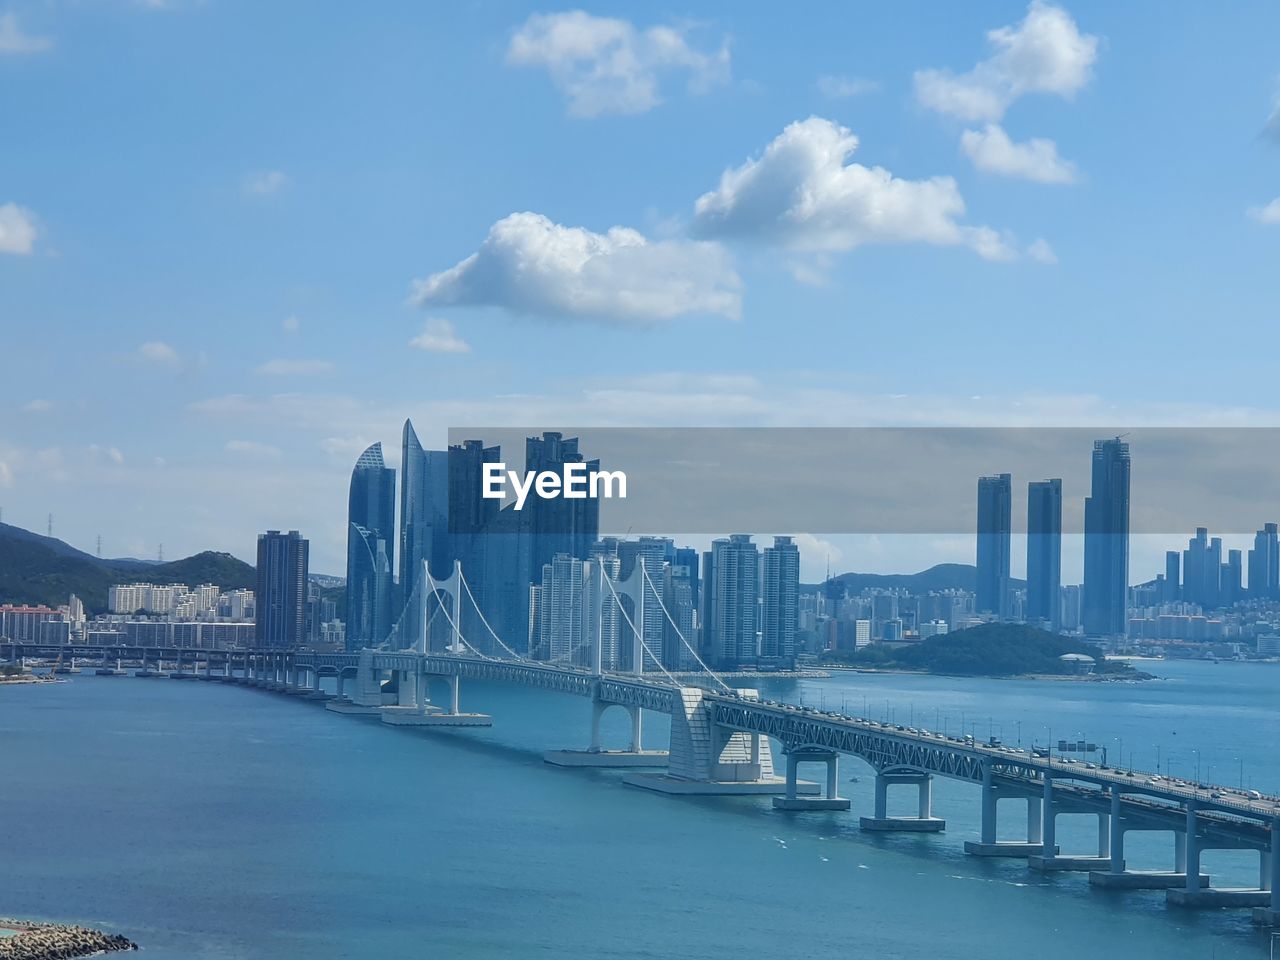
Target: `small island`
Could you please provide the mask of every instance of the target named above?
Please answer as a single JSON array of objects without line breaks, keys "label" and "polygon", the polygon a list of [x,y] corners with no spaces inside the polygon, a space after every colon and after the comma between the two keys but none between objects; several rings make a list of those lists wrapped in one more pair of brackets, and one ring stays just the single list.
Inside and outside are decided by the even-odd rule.
[{"label": "small island", "polygon": [[1136,670],[1127,661],[1106,659],[1098,646],[1083,640],[1020,624],[989,623],[935,636],[910,644],[872,644],[852,653],[829,653],[823,657],[823,663],[844,664],[857,668],[954,676],[1107,680],[1138,680],[1153,679],[1152,675]]}]

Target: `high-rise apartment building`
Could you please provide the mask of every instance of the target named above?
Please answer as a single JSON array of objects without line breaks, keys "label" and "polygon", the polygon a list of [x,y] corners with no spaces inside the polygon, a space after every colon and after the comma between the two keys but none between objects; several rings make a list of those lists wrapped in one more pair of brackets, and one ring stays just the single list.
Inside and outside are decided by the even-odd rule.
[{"label": "high-rise apartment building", "polygon": [[1062,480],[1057,478],[1028,483],[1027,561],[1027,620],[1057,629],[1060,621],[1062,517]]},{"label": "high-rise apartment building", "polygon": [[798,548],[791,536],[776,536],[772,546],[764,548],[762,557],[760,651],[761,660],[789,666],[793,664],[796,656],[796,636],[798,623],[799,571],[800,557]]},{"label": "high-rise apartment building", "polygon": [[302,645],[305,639],[309,543],[296,530],[285,533],[272,530],[258,536],[257,545],[256,588],[254,596],[255,607],[256,643],[258,647],[273,649],[291,649]]},{"label": "high-rise apartment building", "polygon": [[1127,608],[1130,502],[1130,453],[1128,443],[1118,437],[1095,442],[1092,459],[1091,494],[1085,500],[1084,576],[1082,606],[1082,623],[1085,633],[1094,636],[1124,636],[1127,625]]},{"label": "high-rise apartment building", "polygon": [[716,666],[729,669],[754,665],[757,658],[758,603],[759,599],[759,554],[756,546],[747,534],[736,534],[713,541],[711,550],[704,554],[703,597],[706,647]]},{"label": "high-rise apartment building", "polygon": [[1011,548],[1011,474],[1004,474],[980,477],[978,481],[976,574],[976,610],[981,613],[991,613],[1003,618],[1008,615]]}]

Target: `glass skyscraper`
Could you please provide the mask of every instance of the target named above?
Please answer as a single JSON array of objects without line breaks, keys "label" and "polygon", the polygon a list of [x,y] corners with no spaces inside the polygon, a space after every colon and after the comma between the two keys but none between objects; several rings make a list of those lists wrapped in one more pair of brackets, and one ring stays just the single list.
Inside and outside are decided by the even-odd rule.
[{"label": "glass skyscraper", "polygon": [[367,646],[376,646],[387,640],[393,625],[393,584],[392,569],[395,534],[395,471],[385,466],[381,443],[375,443],[362,453],[352,472],[349,491],[346,603],[346,643],[348,650],[358,650]]},{"label": "glass skyscraper", "polygon": [[1280,534],[1276,523],[1266,523],[1263,528],[1256,533],[1253,547],[1248,552],[1248,594],[1254,598],[1276,598],[1280,593]]},{"label": "glass skyscraper", "polygon": [[1128,443],[1118,437],[1095,442],[1092,459],[1091,494],[1085,501],[1085,544],[1082,622],[1085,633],[1094,636],[1121,636],[1126,634],[1130,511],[1130,453]]},{"label": "glass skyscraper", "polygon": [[[403,647],[415,646],[422,628],[421,613],[425,599],[429,619],[437,601],[430,596],[423,572],[423,563],[429,563],[433,579],[446,579],[451,573],[453,556],[448,527],[448,454],[444,451],[424,451],[410,420],[403,425],[401,466],[398,605],[399,639]],[[445,636],[446,618],[438,615],[435,619],[441,636]]]},{"label": "glass skyscraper", "polygon": [[976,590],[975,607],[978,613],[993,613],[1004,619],[1008,615],[1011,548],[1011,474],[1004,474],[980,477],[978,481],[976,574]]},{"label": "glass skyscraper", "polygon": [[1027,568],[1027,602],[1026,619],[1032,623],[1043,623],[1054,629],[1058,628],[1060,619],[1062,512],[1062,480],[1057,478],[1028,483]]}]

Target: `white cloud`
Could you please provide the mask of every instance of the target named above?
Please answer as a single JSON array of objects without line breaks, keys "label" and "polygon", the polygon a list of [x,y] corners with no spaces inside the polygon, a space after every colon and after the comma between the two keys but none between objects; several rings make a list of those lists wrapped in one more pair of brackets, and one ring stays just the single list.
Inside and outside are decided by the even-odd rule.
[{"label": "white cloud", "polygon": [[103,446],[96,444],[91,444],[88,448],[88,452],[92,458],[105,460],[115,465],[120,465],[124,463],[124,455],[117,447],[111,446]]},{"label": "white cloud", "polygon": [[409,342],[411,346],[428,352],[452,354],[470,353],[470,346],[458,336],[451,323],[444,319],[431,319],[426,322],[423,332],[413,338]]},{"label": "white cloud", "polygon": [[0,253],[23,255],[31,254],[36,236],[36,229],[33,215],[27,210],[13,203],[0,204]]},{"label": "white cloud", "polygon": [[140,345],[136,354],[143,360],[153,364],[165,366],[177,366],[180,362],[180,358],[176,350],[168,344],[160,341],[149,341]]},{"label": "white cloud", "polygon": [[1280,196],[1263,206],[1250,208],[1247,215],[1260,223],[1267,225],[1275,225],[1280,224]]},{"label": "white cloud", "polygon": [[968,246],[987,259],[1008,259],[1013,253],[993,229],[960,225],[956,220],[965,213],[965,205],[953,177],[943,176],[918,181],[898,178],[885,169],[846,162],[860,142],[851,131],[827,119],[812,117],[791,124],[765,148],[761,157],[725,171],[717,189],[700,197],[695,204],[694,231],[704,236],[739,237],[810,251],[843,251],[868,243],[922,243]]},{"label": "white cloud", "polygon": [[256,441],[242,440],[231,440],[226,443],[224,448],[228,453],[257,458],[276,459],[282,456],[282,451],[277,447]]},{"label": "white cloud", "polygon": [[1014,143],[999,125],[990,123],[982,130],[966,130],[961,136],[961,149],[972,161],[977,169],[998,175],[1026,179],[1042,183],[1065,184],[1074,182],[1076,175],[1073,165],[1058,155],[1056,144],[1050,139],[1033,138],[1023,143]]},{"label": "white cloud", "polygon": [[46,412],[52,409],[52,404],[48,400],[37,398],[25,403],[21,408],[23,412],[32,413],[39,413]]},{"label": "white cloud", "polygon": [[686,73],[690,92],[701,92],[729,78],[729,50],[726,42],[717,51],[705,52],[691,47],[683,27],[657,26],[640,31],[627,20],[597,17],[580,10],[550,14],[533,14],[513,36],[507,51],[508,65],[546,67],[555,86],[567,97],[569,114],[578,117],[642,113],[661,103],[660,80],[665,74]]},{"label": "white cloud", "polygon": [[0,55],[30,53],[47,51],[53,47],[52,38],[41,36],[33,36],[25,33],[18,22],[16,14],[11,11],[0,15]]},{"label": "white cloud", "polygon": [[257,374],[276,376],[295,376],[316,375],[330,372],[336,367],[331,361],[316,359],[273,359],[262,364],[254,369]]},{"label": "white cloud", "polygon": [[1044,264],[1050,265],[1058,263],[1058,258],[1052,248],[1046,240],[1039,238],[1029,245],[1027,252],[1028,257],[1034,261]]},{"label": "white cloud", "polygon": [[1070,99],[1089,82],[1099,43],[1097,36],[1082,34],[1068,12],[1041,0],[1033,0],[1023,21],[1016,26],[1007,26],[989,31],[987,37],[995,52],[967,73],[957,75],[945,70],[932,69],[916,71],[915,86],[918,100],[928,108],[969,121],[997,121],[1017,98],[1030,93],[1050,94]]},{"label": "white cloud", "polygon": [[1272,110],[1263,128],[1263,134],[1280,143],[1280,92],[1274,98]]},{"label": "white cloud", "polygon": [[792,535],[801,555],[801,581],[806,582],[820,582],[825,580],[827,570],[831,569],[835,573],[842,572],[839,564],[843,558],[843,551],[831,541],[808,533],[797,533]]},{"label": "white cloud", "polygon": [[873,80],[863,78],[827,75],[820,78],[817,82],[818,89],[824,96],[834,99],[846,99],[874,92],[879,89],[879,83]]},{"label": "white cloud", "polygon": [[284,318],[281,325],[284,332],[289,333],[297,333],[300,328],[300,320],[296,315],[291,315]]},{"label": "white cloud", "polygon": [[451,268],[416,282],[413,300],[419,306],[472,305],[498,306],[514,313],[591,320],[606,323],[642,324],[670,320],[686,314],[717,314],[737,319],[740,313],[740,282],[725,251],[715,243],[668,240],[650,242],[636,230],[615,226],[603,234],[557,224],[542,215],[527,212],[512,214],[494,225],[478,251]]},{"label": "white cloud", "polygon": [[288,184],[288,178],[283,172],[276,170],[253,173],[245,179],[243,186],[244,191],[248,194],[258,196],[269,196],[276,193]]}]

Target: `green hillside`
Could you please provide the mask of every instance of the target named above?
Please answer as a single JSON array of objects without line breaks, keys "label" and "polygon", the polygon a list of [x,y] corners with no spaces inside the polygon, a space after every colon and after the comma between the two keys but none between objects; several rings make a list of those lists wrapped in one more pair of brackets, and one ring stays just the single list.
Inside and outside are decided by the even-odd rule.
[{"label": "green hillside", "polygon": [[[890,589],[904,589],[914,594],[922,594],[949,589],[973,591],[976,585],[976,569],[972,564],[942,563],[915,574],[875,574],[850,572],[833,576],[832,580],[842,585],[851,596],[869,588]],[[1024,581],[1011,579],[1011,585],[1016,588],[1023,586]],[[811,589],[822,585],[806,585]]]},{"label": "green hillside", "polygon": [[163,564],[142,564],[137,561],[100,560],[78,551],[62,542],[5,525],[0,528],[0,603],[60,605],[66,603],[72,592],[80,597],[89,613],[106,612],[108,587],[121,582],[183,583],[194,586],[203,583],[214,583],[225,589],[254,588],[255,571],[252,566],[226,553],[203,552],[187,558]]}]

